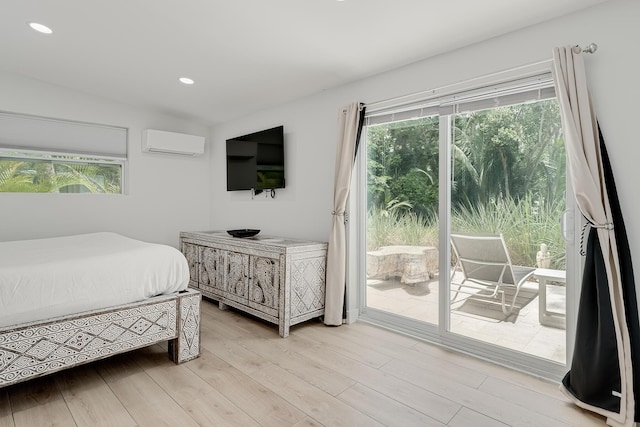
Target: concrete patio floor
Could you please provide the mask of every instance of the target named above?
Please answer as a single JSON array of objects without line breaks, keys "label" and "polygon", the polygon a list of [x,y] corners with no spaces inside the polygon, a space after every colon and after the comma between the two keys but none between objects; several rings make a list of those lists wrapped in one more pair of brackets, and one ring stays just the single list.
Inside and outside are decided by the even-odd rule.
[{"label": "concrete patio floor", "polygon": [[[458,334],[561,363],[566,363],[565,329],[540,325],[539,314],[538,285],[537,281],[529,281],[523,285],[516,301],[514,310],[508,317],[503,314],[499,299],[482,299],[460,293],[451,305],[451,331]],[[383,280],[368,279],[367,284],[367,306],[406,317],[434,324],[438,324],[438,276],[427,281],[411,285],[402,284],[398,278]],[[547,286],[547,309],[556,312],[565,312],[565,288],[561,286]],[[511,301],[514,293],[507,293],[507,301]]]}]

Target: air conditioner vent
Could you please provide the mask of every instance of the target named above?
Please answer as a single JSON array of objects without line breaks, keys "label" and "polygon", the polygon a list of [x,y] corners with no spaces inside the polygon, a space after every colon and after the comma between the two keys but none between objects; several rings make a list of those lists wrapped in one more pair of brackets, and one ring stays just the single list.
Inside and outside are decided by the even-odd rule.
[{"label": "air conditioner vent", "polygon": [[204,149],[205,137],[151,129],[145,129],[143,137],[143,151],[146,152],[171,154],[193,156],[203,155]]}]

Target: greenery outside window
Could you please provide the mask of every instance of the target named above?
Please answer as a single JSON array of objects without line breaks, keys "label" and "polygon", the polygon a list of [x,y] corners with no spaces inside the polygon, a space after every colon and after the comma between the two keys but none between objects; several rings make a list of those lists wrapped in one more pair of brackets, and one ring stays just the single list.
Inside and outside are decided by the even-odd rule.
[{"label": "greenery outside window", "polygon": [[103,194],[123,194],[124,158],[82,155],[68,153],[54,153],[41,151],[0,148],[0,192],[45,193],[80,193]]}]

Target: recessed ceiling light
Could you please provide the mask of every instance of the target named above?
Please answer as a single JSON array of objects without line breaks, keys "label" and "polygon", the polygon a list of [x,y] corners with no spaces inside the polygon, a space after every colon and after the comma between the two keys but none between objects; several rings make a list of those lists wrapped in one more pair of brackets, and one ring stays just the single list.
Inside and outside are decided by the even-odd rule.
[{"label": "recessed ceiling light", "polygon": [[34,22],[28,22],[28,25],[34,30],[44,34],[52,34],[53,32],[50,28],[42,24]]},{"label": "recessed ceiling light", "polygon": [[191,79],[186,77],[183,77],[179,78],[179,80],[180,82],[187,85],[191,85],[195,83],[194,80]]}]

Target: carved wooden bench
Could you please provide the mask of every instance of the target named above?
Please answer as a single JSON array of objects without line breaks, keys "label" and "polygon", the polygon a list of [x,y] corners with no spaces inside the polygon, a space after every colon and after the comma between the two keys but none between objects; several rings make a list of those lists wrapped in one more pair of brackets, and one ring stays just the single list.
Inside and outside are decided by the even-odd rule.
[{"label": "carved wooden bench", "polygon": [[438,252],[435,247],[425,246],[405,246],[398,245],[394,246],[384,246],[374,251],[367,252],[367,276],[371,279],[387,279],[390,277],[400,277],[401,283],[411,285],[428,280],[434,276],[438,269]]}]

